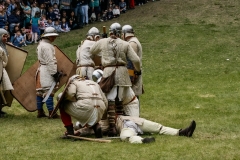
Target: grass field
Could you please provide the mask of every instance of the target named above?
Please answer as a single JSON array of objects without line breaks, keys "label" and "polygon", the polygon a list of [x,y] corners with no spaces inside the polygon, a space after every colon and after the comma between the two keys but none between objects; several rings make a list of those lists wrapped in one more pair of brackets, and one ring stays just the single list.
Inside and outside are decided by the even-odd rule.
[{"label": "grass field", "polygon": [[[145,94],[140,97],[141,103],[141,117],[175,128],[183,128],[189,125],[190,121],[194,119],[197,123],[197,127],[192,138],[160,135],[153,135],[156,139],[155,143],[144,145],[127,143],[115,140],[111,143],[101,143],[82,141],[73,142],[59,138],[65,130],[61,120],[37,119],[36,112],[28,112],[15,100],[11,108],[3,108],[9,114],[0,120],[1,125],[0,144],[0,159],[42,159],[49,160],[56,159],[105,160],[109,159],[114,160],[126,159],[133,160],[137,159],[144,160],[175,159],[200,160],[226,160],[240,159],[240,130],[239,126],[240,122],[240,89],[240,59],[239,55],[240,39],[239,27],[240,23],[240,1],[216,0],[159,0],[161,1],[150,2],[142,6],[137,6],[135,10],[131,10],[112,21],[91,24],[83,29],[69,32],[60,36],[54,43],[61,49],[74,61],[77,47],[84,38],[88,30],[94,26],[101,29],[103,25],[109,27],[115,20],[122,25],[129,24],[134,27],[136,34],[143,46],[143,74]],[[36,61],[36,44],[25,48],[29,53],[24,71]]]}]

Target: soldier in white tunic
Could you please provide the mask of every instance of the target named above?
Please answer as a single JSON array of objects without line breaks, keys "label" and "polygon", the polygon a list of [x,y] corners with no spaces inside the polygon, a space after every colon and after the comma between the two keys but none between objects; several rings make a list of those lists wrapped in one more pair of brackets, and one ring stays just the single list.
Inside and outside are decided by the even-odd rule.
[{"label": "soldier in white tunic", "polygon": [[[53,27],[47,27],[45,30],[43,36],[42,34],[42,39],[39,43],[38,47],[37,48],[37,54],[39,62],[39,67],[36,74],[36,84],[37,98],[36,96],[37,102],[37,107],[38,113],[37,118],[46,117],[47,117],[44,112],[43,107],[43,102],[42,102],[44,98],[47,94],[54,81],[56,81],[56,77],[58,76],[57,67],[57,60],[55,56],[55,49],[53,45],[51,43],[55,40],[58,35]],[[53,98],[54,94],[54,89],[53,91],[46,101],[46,105],[49,112],[49,116],[50,116],[54,108]],[[60,118],[57,114],[52,117],[53,118]]]},{"label": "soldier in white tunic", "polygon": [[115,83],[113,87],[109,93],[105,93],[108,100],[108,118],[110,126],[110,130],[109,131],[108,136],[116,136],[117,134],[115,123],[116,112],[119,115],[123,114],[123,108],[122,104],[123,94],[127,93],[132,84],[131,83],[126,65],[127,65],[127,56],[131,60],[136,70],[135,74],[141,74],[140,63],[139,57],[137,55],[129,44],[129,43],[120,39],[121,35],[121,25],[118,23],[113,23],[110,27],[109,32],[110,30],[110,37],[102,39],[98,41],[91,47],[90,52],[95,55],[101,52],[101,61],[103,68],[104,66],[103,73],[103,78],[109,77],[115,70],[115,78],[114,76]]},{"label": "soldier in white tunic", "polygon": [[[76,119],[82,127],[89,127],[93,129],[95,133],[96,138],[100,138],[102,137],[102,133],[101,128],[98,122],[99,122],[103,115],[106,111],[107,103],[108,102],[105,96],[100,87],[96,82],[82,78],[78,75],[73,75],[69,80],[70,82],[67,89],[65,94],[64,95],[64,99],[63,106],[60,110],[61,118],[63,123],[67,130],[68,131],[64,134],[67,136],[68,135],[72,135],[74,134],[72,121],[71,118],[72,117]],[[61,94],[57,97],[60,98]]]},{"label": "soldier in white tunic", "polygon": [[5,91],[9,90],[13,90],[13,87],[9,78],[8,74],[5,69],[6,65],[7,67],[8,59],[8,53],[6,47],[6,43],[9,36],[9,34],[6,30],[1,28],[0,31],[0,64],[1,69],[0,69],[2,73],[0,73],[1,74],[0,85],[0,93],[1,91],[0,100],[1,105],[0,108],[0,117],[3,116],[4,116],[5,112],[2,111],[2,108],[7,105],[8,105],[5,100],[4,93]]},{"label": "soldier in white tunic", "polygon": [[[124,25],[122,28],[122,39],[123,39],[129,43],[135,52],[136,52],[140,59],[140,64],[142,69],[142,48],[141,44],[138,39],[134,34],[134,30],[133,30],[132,26],[128,25]],[[128,65],[127,65],[130,77],[132,84],[132,88],[134,92],[138,99],[141,94],[143,94],[143,88],[142,75],[138,75],[140,76],[134,74],[134,66],[133,66],[131,61],[129,59],[128,61]]]},{"label": "soldier in white tunic", "polygon": [[100,39],[100,34],[99,30],[95,27],[92,27],[88,32],[86,40],[83,41],[81,45],[82,46],[79,46],[76,52],[77,61],[76,62],[78,67],[76,71],[76,74],[81,75],[79,76],[84,77],[87,79],[93,80],[92,79],[92,74],[94,70],[95,64],[93,60],[93,56],[89,51],[91,46],[96,43],[96,41]]}]

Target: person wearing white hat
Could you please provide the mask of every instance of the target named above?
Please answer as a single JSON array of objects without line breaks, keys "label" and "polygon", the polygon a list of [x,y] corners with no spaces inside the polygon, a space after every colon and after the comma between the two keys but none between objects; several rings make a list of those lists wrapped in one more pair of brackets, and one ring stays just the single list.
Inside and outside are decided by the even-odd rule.
[{"label": "person wearing white hat", "polygon": [[87,36],[86,40],[84,40],[80,46],[78,48],[76,52],[76,56],[77,58],[76,62],[78,67],[76,71],[76,74],[81,75],[79,76],[84,77],[87,79],[93,80],[92,79],[92,74],[94,70],[95,64],[93,60],[93,56],[94,57],[90,52],[90,47],[94,45],[96,42],[96,41],[100,39],[100,34],[99,30],[95,27],[92,27],[88,32],[86,36]]},{"label": "person wearing white hat", "polygon": [[[55,40],[58,35],[53,27],[47,27],[44,31],[43,35],[41,36],[41,40],[38,45],[37,49],[37,53],[39,64],[38,71],[37,69],[36,76],[36,92],[37,98],[36,96],[37,102],[37,107],[38,113],[37,118],[46,117],[47,117],[44,112],[43,107],[43,102],[42,102],[44,97],[48,92],[48,91],[58,75],[57,68],[57,60],[55,56],[55,49],[53,45],[51,43]],[[47,100],[46,103],[47,108],[49,112],[50,116],[54,108],[53,98],[54,94],[54,90]],[[57,114],[52,117],[54,118],[60,118]]]},{"label": "person wearing white hat", "polygon": [[67,130],[64,137],[63,138],[67,137],[67,135],[74,135],[73,125],[72,122],[71,117],[72,117],[77,120],[81,126],[82,127],[90,127],[94,130],[96,138],[100,138],[102,137],[102,133],[101,128],[98,122],[99,122],[107,108],[107,100],[99,85],[95,82],[91,80],[87,80],[82,77],[78,75],[73,75],[69,80],[69,84],[65,94],[64,93],[63,106],[60,110],[61,118],[64,125]]}]

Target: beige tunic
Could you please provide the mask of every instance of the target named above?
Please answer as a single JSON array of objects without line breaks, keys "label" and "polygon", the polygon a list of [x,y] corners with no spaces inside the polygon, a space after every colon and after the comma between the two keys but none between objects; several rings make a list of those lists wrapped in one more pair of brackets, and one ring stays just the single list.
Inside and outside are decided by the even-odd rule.
[{"label": "beige tunic", "polygon": [[7,72],[5,68],[7,65],[8,61],[8,57],[2,48],[0,46],[0,58],[2,59],[3,65],[3,73],[2,77],[1,90],[13,90],[13,87]]},{"label": "beige tunic", "polygon": [[[139,41],[136,37],[132,37],[127,41],[129,42],[131,46],[137,54],[140,59],[140,65],[142,69],[142,47]],[[142,85],[143,87],[142,80],[142,76],[141,74],[138,78],[138,81],[134,84],[132,86],[133,92],[134,90],[135,95],[137,95],[137,96],[142,94],[143,92],[143,90]]]},{"label": "beige tunic", "polygon": [[[133,64],[137,71],[140,71],[140,59],[129,44],[129,43],[118,38],[116,39],[109,37],[110,38],[105,38],[100,40],[93,45],[90,50],[91,53],[95,55],[101,52],[102,54],[101,60],[103,68],[105,66],[104,70],[103,77],[107,77],[111,75],[111,73],[115,70],[115,66],[109,67],[106,66],[115,65],[116,65],[117,62],[118,65],[122,65],[124,66],[119,66],[116,68],[115,81],[115,86],[130,86],[132,85],[129,77],[127,68],[126,67],[127,61],[127,57],[131,60]],[[117,53],[115,59],[114,54],[114,53]]]},{"label": "beige tunic", "polygon": [[77,58],[76,62],[78,67],[76,71],[76,74],[81,75],[79,76],[83,77],[87,76],[91,81],[92,79],[92,72],[93,74],[95,64],[93,60],[93,55],[89,52],[91,46],[93,46],[96,42],[94,41],[86,40],[81,44],[83,45],[79,46],[76,52],[76,56]]},{"label": "beige tunic", "polygon": [[51,76],[57,72],[57,60],[55,56],[55,49],[48,39],[42,39],[39,44],[37,48],[37,54],[40,65],[37,71],[37,75],[40,74],[40,80],[41,88],[39,88],[36,90],[49,89],[54,81],[54,78]]},{"label": "beige tunic", "polygon": [[85,126],[86,124],[92,127],[95,123],[99,122],[103,115],[106,109],[107,103],[108,103],[106,98],[100,87],[97,83],[90,80],[75,79],[69,86],[67,90],[65,98],[70,101],[65,105],[65,111],[70,115],[80,122],[81,126]]}]

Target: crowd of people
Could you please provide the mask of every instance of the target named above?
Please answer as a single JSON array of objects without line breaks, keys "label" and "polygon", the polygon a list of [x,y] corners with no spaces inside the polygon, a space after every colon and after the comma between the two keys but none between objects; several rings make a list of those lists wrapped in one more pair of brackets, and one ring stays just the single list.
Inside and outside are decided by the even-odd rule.
[{"label": "crowd of people", "polygon": [[5,30],[9,31],[10,35],[9,42],[18,47],[26,46],[29,44],[37,43],[38,40],[43,33],[45,28],[50,26],[55,28],[57,32],[68,32],[71,30],[82,28],[90,23],[101,21],[107,21],[120,16],[120,14],[126,13],[130,9],[134,9],[136,5],[142,5],[148,2],[145,0],[4,0],[0,2],[0,28],[4,28]]}]

